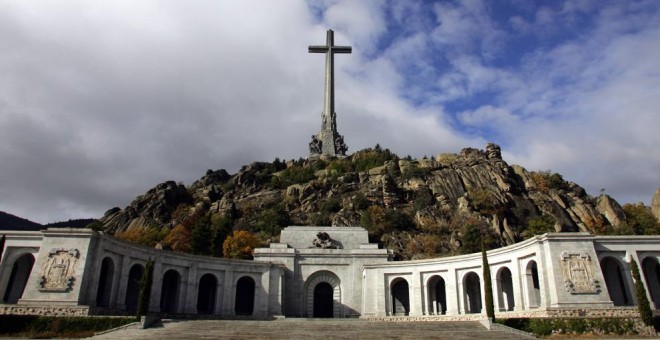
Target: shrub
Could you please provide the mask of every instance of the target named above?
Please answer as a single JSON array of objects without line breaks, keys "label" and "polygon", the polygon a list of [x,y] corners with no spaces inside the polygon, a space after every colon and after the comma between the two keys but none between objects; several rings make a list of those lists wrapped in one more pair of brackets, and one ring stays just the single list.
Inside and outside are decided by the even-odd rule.
[{"label": "shrub", "polygon": [[153,247],[167,236],[170,231],[168,228],[149,227],[145,228],[138,227],[138,228],[129,229],[122,232],[117,232],[113,235],[117,238],[133,243],[147,246],[148,247]]},{"label": "shrub", "polygon": [[626,217],[626,222],[635,234],[642,235],[656,235],[660,234],[660,222],[652,213],[648,207],[644,206],[642,202],[635,204],[624,204],[623,207]]},{"label": "shrub", "polygon": [[647,326],[653,326],[653,313],[651,309],[646,290],[642,282],[638,266],[635,260],[631,260],[631,269],[633,278],[635,282],[636,295],[639,313],[640,313],[640,317]]},{"label": "shrub", "polygon": [[557,173],[553,173],[549,170],[547,171],[530,172],[530,176],[539,191],[543,192],[547,192],[552,189],[558,190],[565,188],[565,183],[562,176]]},{"label": "shrub", "polygon": [[93,335],[93,333],[121,326],[135,321],[131,318],[91,317],[62,317],[40,316],[16,315],[0,315],[0,334],[5,335],[14,335],[27,336],[33,338],[58,337],[85,337]]},{"label": "shrub", "polygon": [[255,229],[263,233],[272,237],[276,236],[280,233],[281,229],[285,227],[291,222],[290,217],[284,206],[284,205],[279,204],[269,209],[267,209],[259,213],[256,224]]},{"label": "shrub", "polygon": [[556,220],[551,216],[544,213],[543,215],[527,219],[527,226],[522,233],[523,238],[528,238],[533,236],[555,231],[554,225]]},{"label": "shrub", "polygon": [[238,230],[233,232],[233,234],[227,237],[223,245],[223,253],[225,258],[244,259],[252,259],[253,250],[261,244],[261,241],[253,234],[244,230]]}]

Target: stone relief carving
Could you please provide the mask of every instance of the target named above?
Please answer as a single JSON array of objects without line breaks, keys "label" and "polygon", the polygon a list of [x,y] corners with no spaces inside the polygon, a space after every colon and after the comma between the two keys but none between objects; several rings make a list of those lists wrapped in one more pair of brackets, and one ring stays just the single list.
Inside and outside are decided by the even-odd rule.
[{"label": "stone relief carving", "polygon": [[70,289],[74,280],[75,265],[79,256],[79,251],[75,249],[54,248],[49,252],[47,262],[42,271],[39,290],[44,291],[64,292]]},{"label": "stone relief carving", "polygon": [[312,135],[312,140],[309,144],[309,149],[311,154],[320,154],[322,151],[322,141],[319,140],[316,135]]},{"label": "stone relief carving", "polygon": [[593,263],[589,255],[585,253],[579,253],[561,252],[562,270],[565,286],[567,291],[572,294],[599,293],[600,291],[600,286],[597,280],[594,279],[594,271]]},{"label": "stone relief carving", "polygon": [[312,242],[314,246],[319,248],[326,249],[341,249],[341,246],[337,244],[337,242],[330,237],[327,232],[318,232],[316,236],[318,237]]},{"label": "stone relief carving", "polygon": [[339,135],[337,135],[334,142],[335,142],[335,153],[339,155],[345,155],[345,154],[348,149],[344,141],[343,136]]}]

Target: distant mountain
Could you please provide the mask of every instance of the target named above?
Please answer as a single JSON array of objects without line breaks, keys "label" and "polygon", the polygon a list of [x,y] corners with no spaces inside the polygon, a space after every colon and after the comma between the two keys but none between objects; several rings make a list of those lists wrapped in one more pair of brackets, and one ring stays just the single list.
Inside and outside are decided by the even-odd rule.
[{"label": "distant mountain", "polygon": [[95,219],[91,219],[87,218],[89,219],[71,219],[67,221],[64,221],[49,223],[44,226],[46,228],[54,227],[61,228],[84,228],[97,220]]},{"label": "distant mountain", "polygon": [[44,228],[44,226],[38,223],[22,218],[0,211],[0,230],[9,230],[30,231],[34,231],[39,230]]},{"label": "distant mountain", "polygon": [[[577,184],[563,180],[561,175],[547,171],[531,172],[519,166],[507,164],[501,157],[500,147],[489,142],[485,150],[467,148],[456,154],[440,154],[430,158],[416,159],[398,156],[378,146],[356,152],[344,158],[312,158],[287,161],[257,162],[245,166],[232,176],[224,170],[210,171],[189,187],[171,181],[160,184],[137,198],[127,207],[109,209],[95,225],[109,233],[122,232],[123,238],[150,245],[160,240],[166,243],[192,244],[192,252],[207,254],[209,250],[196,250],[197,243],[208,249],[209,233],[227,234],[227,228],[247,230],[259,235],[264,242],[277,240],[281,228],[287,225],[313,225],[362,226],[368,230],[371,240],[393,250],[398,259],[413,259],[479,251],[482,237],[490,248],[512,244],[536,234],[547,232],[564,232],[579,231],[597,234],[624,233],[626,215],[619,204],[608,195],[590,196]],[[214,247],[221,247],[220,240],[213,240]],[[185,246],[180,251],[191,251]]]}]

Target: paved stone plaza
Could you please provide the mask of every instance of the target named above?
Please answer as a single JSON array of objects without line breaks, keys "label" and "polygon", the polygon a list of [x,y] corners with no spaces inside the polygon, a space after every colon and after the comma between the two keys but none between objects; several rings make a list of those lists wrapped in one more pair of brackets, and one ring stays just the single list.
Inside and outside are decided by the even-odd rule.
[{"label": "paved stone plaza", "polygon": [[115,331],[93,337],[95,339],[186,339],[190,340],[199,339],[299,339],[409,339],[451,339],[455,340],[472,339],[529,339],[533,337],[498,329],[488,330],[478,322],[378,322],[355,319],[345,319],[341,320],[333,319],[284,319],[273,321],[215,320],[176,321],[165,322],[162,326],[143,330],[134,328]]}]

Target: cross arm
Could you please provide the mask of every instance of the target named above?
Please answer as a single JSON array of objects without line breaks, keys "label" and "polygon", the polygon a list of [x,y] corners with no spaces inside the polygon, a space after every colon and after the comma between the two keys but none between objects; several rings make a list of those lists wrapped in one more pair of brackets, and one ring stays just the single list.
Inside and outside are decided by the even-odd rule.
[{"label": "cross arm", "polygon": [[332,48],[332,52],[337,53],[342,53],[349,54],[352,52],[352,48],[349,46],[333,46]]},{"label": "cross arm", "polygon": [[308,52],[311,53],[325,53],[328,51],[328,47],[326,46],[309,46],[309,48]]}]

